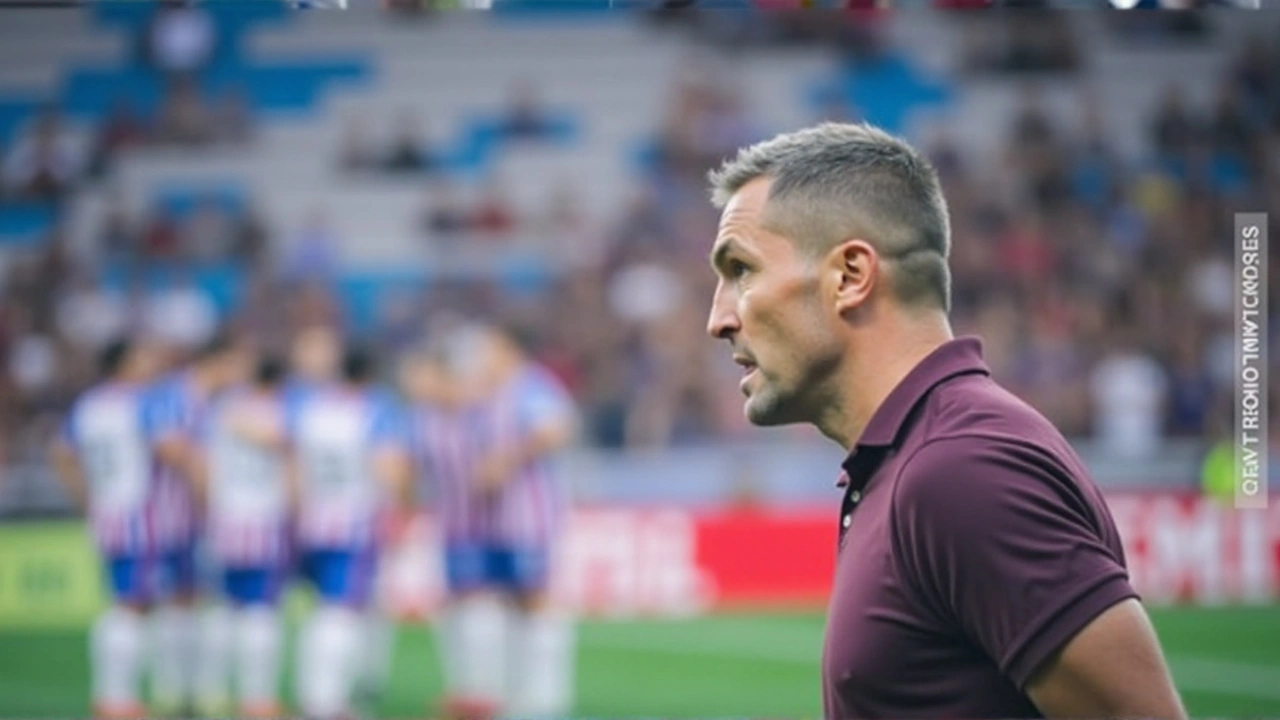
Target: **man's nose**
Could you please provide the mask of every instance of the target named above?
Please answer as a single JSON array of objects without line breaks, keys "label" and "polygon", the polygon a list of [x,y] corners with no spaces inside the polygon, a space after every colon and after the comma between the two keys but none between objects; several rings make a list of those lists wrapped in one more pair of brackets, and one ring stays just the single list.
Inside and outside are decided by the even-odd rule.
[{"label": "man's nose", "polygon": [[708,320],[707,331],[711,337],[719,339],[727,339],[738,329],[740,324],[730,294],[724,291],[722,286],[718,286],[714,296]]}]

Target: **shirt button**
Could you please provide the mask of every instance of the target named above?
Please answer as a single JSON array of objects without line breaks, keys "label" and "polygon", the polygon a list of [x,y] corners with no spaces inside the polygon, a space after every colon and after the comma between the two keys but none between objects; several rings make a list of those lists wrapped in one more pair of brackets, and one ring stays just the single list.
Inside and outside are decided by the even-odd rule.
[{"label": "shirt button", "polygon": [[842,517],[842,526],[846,529],[850,527],[851,523],[851,515],[847,514]]},{"label": "shirt button", "polygon": [[852,503],[856,503],[860,501],[861,495],[860,491],[855,490],[851,492],[849,498]]}]

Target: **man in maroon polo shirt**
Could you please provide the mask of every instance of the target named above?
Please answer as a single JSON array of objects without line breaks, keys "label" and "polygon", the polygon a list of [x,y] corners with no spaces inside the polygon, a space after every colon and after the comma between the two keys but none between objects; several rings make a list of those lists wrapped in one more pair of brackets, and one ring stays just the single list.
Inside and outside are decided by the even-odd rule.
[{"label": "man in maroon polo shirt", "polygon": [[1072,448],[1044,417],[992,381],[977,338],[953,339],[949,323],[949,227],[946,205],[933,168],[905,142],[865,125],[825,124],[751,146],[711,176],[714,202],[723,212],[711,262],[719,278],[707,331],[731,344],[734,359],[744,367],[745,414],[757,426],[808,422],[849,451],[841,478],[845,493],[839,521],[839,551],[822,663],[824,704],[827,718],[874,717],[1186,717],[1155,634],[1129,580],[1119,537],[1103,498]]}]

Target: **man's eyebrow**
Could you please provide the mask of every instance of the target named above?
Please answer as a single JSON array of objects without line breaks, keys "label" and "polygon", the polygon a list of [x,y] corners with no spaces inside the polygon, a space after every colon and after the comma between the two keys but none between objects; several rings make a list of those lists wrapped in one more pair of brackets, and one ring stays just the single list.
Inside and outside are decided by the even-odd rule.
[{"label": "man's eyebrow", "polygon": [[733,237],[728,237],[723,241],[716,244],[713,248],[709,257],[711,264],[713,268],[718,268],[722,266],[727,255],[735,248],[737,243]]}]

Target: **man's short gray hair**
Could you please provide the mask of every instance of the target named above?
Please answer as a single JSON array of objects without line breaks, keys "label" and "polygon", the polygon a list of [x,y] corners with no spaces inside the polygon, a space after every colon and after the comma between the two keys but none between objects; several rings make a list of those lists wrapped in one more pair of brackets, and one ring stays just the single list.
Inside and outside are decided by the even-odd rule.
[{"label": "man's short gray hair", "polygon": [[950,310],[950,276],[947,263],[950,249],[950,231],[947,207],[936,172],[930,163],[905,141],[867,124],[824,123],[814,127],[781,135],[742,149],[737,156],[709,174],[713,205],[722,209],[736,192],[756,178],[767,177],[771,182],[764,223],[790,238],[813,259],[840,243],[855,238],[868,241],[889,267],[890,286],[903,305],[934,305]]}]

